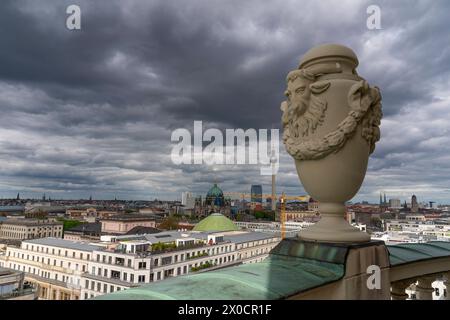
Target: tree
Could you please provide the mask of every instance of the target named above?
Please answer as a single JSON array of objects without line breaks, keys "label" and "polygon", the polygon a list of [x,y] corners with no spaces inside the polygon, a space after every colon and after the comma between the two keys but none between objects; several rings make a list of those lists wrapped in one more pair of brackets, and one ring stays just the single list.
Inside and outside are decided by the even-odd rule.
[{"label": "tree", "polygon": [[160,229],[169,230],[175,230],[179,229],[179,222],[177,218],[173,216],[168,216],[163,220],[159,226]]}]

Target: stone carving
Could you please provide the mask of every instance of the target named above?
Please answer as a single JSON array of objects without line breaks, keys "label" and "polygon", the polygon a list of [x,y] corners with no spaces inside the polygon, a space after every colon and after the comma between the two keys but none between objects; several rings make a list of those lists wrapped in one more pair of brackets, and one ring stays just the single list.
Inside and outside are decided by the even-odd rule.
[{"label": "stone carving", "polygon": [[362,135],[370,146],[370,154],[374,151],[376,142],[380,139],[379,126],[382,115],[381,106],[381,96],[378,87],[370,87],[365,80],[360,80],[351,87],[348,94],[348,103],[350,110],[346,118],[332,131],[322,137],[308,138],[309,134],[314,132],[318,125],[323,123],[327,106],[327,101],[322,99],[318,96],[330,87],[330,82],[326,81],[315,82],[315,75],[303,69],[290,72],[287,78],[288,88],[285,93],[287,101],[282,103],[281,110],[283,111],[282,120],[284,129],[283,136],[283,141],[289,154],[298,160],[314,160],[322,158],[334,152],[338,152],[344,145],[347,140],[353,136],[359,123],[363,126]]},{"label": "stone carving", "polygon": [[343,218],[345,214],[345,202],[353,198],[362,184],[367,168],[368,158],[375,148],[375,144],[380,138],[379,126],[382,115],[380,90],[376,87],[372,87],[355,71],[359,61],[351,49],[340,45],[328,44],[310,49],[303,57],[299,67],[287,75],[286,101],[282,103],[283,141],[288,152],[294,159],[298,175],[306,191],[313,198],[318,201],[321,221],[300,233],[300,237],[308,240],[342,242],[364,242],[370,240],[369,235],[349,225]]}]

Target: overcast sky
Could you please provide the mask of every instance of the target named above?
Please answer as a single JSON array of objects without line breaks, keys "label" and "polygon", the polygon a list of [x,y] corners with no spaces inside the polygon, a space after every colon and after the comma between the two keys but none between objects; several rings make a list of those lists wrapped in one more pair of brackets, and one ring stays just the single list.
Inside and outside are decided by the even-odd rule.
[{"label": "overcast sky", "polygon": [[[19,192],[24,197],[37,197],[45,193],[53,198],[93,198],[150,199],[180,199],[182,190],[203,194],[216,180],[224,191],[250,191],[250,184],[261,183],[265,193],[270,193],[270,177],[261,176],[258,166],[176,166],[171,161],[171,132],[177,128],[192,129],[194,120],[203,120],[205,127],[256,129],[280,128],[280,103],[283,99],[286,73],[297,67],[300,58],[310,47],[331,42],[347,45],[357,53],[360,61],[358,72],[372,84],[381,87],[383,102],[382,138],[370,160],[365,181],[355,200],[377,201],[381,190],[390,198],[409,199],[414,192],[420,201],[450,202],[450,88],[450,36],[450,1],[233,1],[138,1],[124,0],[84,1],[4,0],[0,11],[0,197],[13,197]],[[281,166],[277,179],[277,191],[292,194],[304,194],[292,161],[281,144]],[[71,3],[81,6],[81,30],[71,31],[66,28],[66,9]],[[368,30],[366,9],[372,3],[381,7],[381,30]]]}]

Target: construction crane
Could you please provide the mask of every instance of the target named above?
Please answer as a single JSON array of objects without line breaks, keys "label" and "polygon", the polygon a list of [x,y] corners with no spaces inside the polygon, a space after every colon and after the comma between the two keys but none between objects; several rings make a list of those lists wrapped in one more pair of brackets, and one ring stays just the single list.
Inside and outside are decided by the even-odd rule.
[{"label": "construction crane", "polygon": [[[279,197],[280,201],[280,214],[281,234],[281,238],[284,239],[286,235],[286,230],[285,226],[286,220],[286,201],[289,200],[298,200],[303,202],[307,202],[311,199],[309,195],[299,196],[286,196],[284,192],[283,192],[281,196]],[[246,198],[250,198],[251,200],[252,194],[235,192],[227,192],[229,193],[224,193],[224,195],[229,196],[238,196],[242,198],[243,201]],[[272,201],[276,201],[276,196],[274,200],[272,194],[261,194],[261,197],[268,199],[269,197]]]}]

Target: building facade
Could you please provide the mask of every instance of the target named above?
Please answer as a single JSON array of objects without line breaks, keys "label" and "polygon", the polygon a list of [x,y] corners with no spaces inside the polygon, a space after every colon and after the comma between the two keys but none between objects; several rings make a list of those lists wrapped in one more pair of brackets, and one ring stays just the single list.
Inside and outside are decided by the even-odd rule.
[{"label": "building facade", "polygon": [[262,204],[262,186],[260,185],[252,185],[251,188],[251,202],[254,203]]},{"label": "building facade", "polygon": [[20,247],[8,246],[4,255],[0,256],[0,260],[4,267],[24,272],[25,274],[25,280],[32,284],[37,290],[39,299],[54,300],[76,300],[80,298],[81,288],[81,277],[83,273],[87,272],[93,251],[102,248],[85,243],[54,238],[40,238],[42,239],[27,240],[23,240]]},{"label": "building facade", "polygon": [[7,219],[0,223],[0,239],[13,240],[20,240],[40,238],[47,237],[54,237],[61,238],[63,235],[63,223],[50,220],[32,219]]},{"label": "building facade", "polygon": [[150,227],[155,228],[156,224],[155,217],[137,214],[125,214],[123,215],[111,216],[111,217],[100,220],[101,224],[101,232],[105,234],[109,233],[114,234],[124,234],[126,233],[135,227],[139,226],[146,227]]}]

